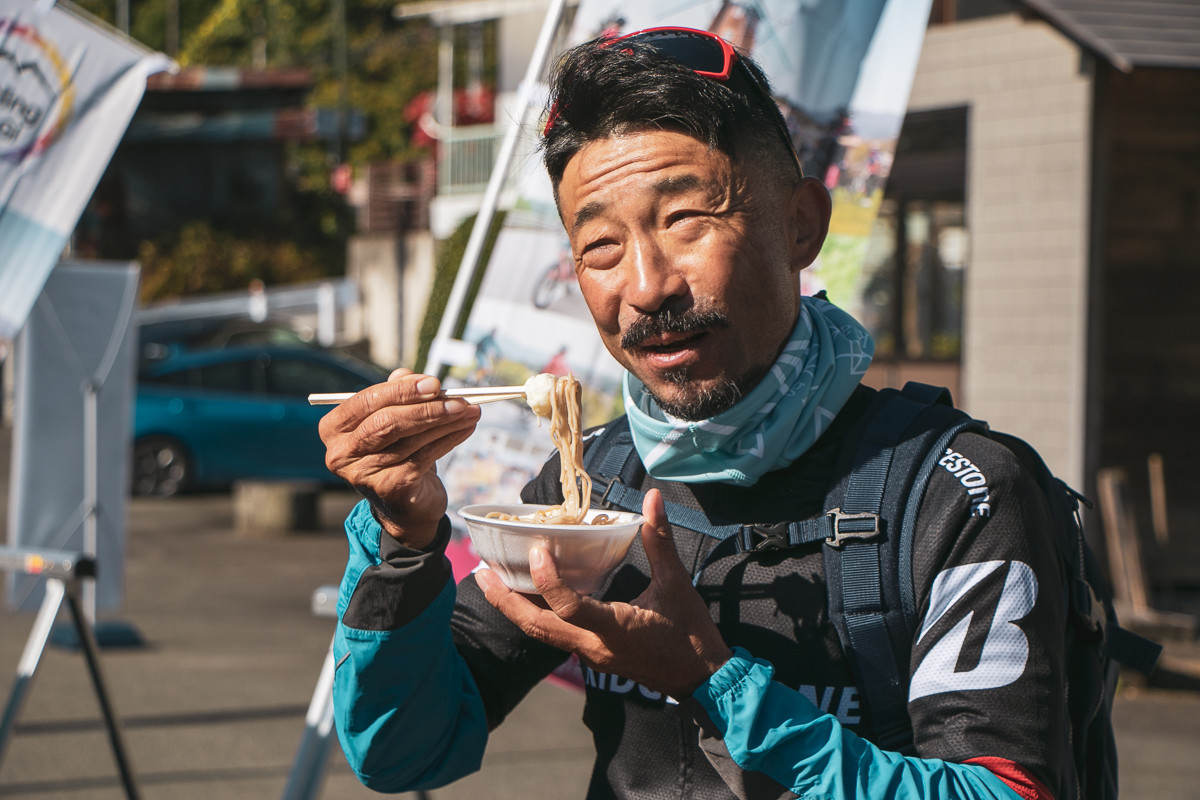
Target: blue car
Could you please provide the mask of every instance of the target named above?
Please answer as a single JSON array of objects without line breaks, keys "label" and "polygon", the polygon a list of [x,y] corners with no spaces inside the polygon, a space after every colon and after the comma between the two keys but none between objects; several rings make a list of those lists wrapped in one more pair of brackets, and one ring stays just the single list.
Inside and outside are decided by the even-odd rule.
[{"label": "blue car", "polygon": [[239,479],[301,479],[335,484],[340,482],[324,465],[325,450],[318,434],[318,421],[331,407],[308,405],[309,393],[353,392],[387,379],[387,371],[373,364],[315,347],[259,345],[185,352],[142,367],[138,381],[133,430],[132,488],[135,494],[169,496],[188,489],[227,487]]}]

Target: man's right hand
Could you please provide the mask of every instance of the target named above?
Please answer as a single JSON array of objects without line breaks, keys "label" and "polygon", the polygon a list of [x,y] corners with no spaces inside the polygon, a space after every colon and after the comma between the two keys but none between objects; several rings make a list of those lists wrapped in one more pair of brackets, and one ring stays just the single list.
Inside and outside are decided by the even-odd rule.
[{"label": "man's right hand", "polygon": [[387,532],[408,547],[425,548],[435,538],[438,524],[447,507],[447,493],[436,472],[436,461],[470,436],[479,418],[479,409],[463,400],[440,397],[441,385],[437,378],[401,369],[392,372],[387,382],[366,388],[322,417],[318,430],[326,448],[326,464],[331,471],[346,480],[371,503],[376,516]]}]

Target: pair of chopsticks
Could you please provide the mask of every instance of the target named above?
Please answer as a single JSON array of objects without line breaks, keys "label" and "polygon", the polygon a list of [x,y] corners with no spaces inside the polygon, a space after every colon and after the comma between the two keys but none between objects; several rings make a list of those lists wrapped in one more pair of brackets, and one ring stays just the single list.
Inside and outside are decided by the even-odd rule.
[{"label": "pair of chopsticks", "polygon": [[[440,395],[447,398],[460,398],[473,405],[513,399],[524,399],[526,395],[525,386],[499,386],[497,387],[477,387],[444,389]],[[308,395],[308,401],[310,405],[334,405],[339,404],[354,396],[353,392],[346,393],[317,393]]]}]

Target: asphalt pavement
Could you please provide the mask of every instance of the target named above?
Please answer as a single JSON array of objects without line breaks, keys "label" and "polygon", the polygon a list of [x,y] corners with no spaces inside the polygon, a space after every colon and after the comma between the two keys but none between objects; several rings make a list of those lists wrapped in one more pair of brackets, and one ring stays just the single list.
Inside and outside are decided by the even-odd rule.
[{"label": "asphalt pavement", "polygon": [[[163,500],[136,498],[130,502],[123,609],[100,619],[130,625],[144,640],[141,646],[104,649],[99,658],[123,732],[141,797],[188,800],[281,798],[305,728],[305,717],[333,630],[333,620],[312,614],[312,592],[339,580],[347,551],[340,522],[355,500],[348,492],[327,492],[322,497],[320,530],[271,538],[246,537],[234,531],[232,500],[227,493],[200,494]],[[125,797],[81,651],[47,646],[0,764],[0,798],[103,800]],[[453,785],[426,793],[430,800],[584,797],[591,764],[591,739],[581,721],[582,697],[576,690],[546,682],[494,734],[481,771]],[[1115,703],[1125,800],[1191,800],[1200,781],[1200,692],[1125,685]],[[10,613],[0,613],[0,684],[6,702],[34,617]],[[362,798],[376,796],[359,785],[335,745],[323,771],[321,798]],[[7,431],[0,429],[0,527],[7,513]],[[1195,643],[1174,646],[1189,656]]]}]

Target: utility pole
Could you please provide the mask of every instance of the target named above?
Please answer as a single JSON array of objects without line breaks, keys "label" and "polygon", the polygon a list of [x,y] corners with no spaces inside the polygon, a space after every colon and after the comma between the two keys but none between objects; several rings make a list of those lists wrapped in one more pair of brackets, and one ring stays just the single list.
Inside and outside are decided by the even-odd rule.
[{"label": "utility pole", "polygon": [[336,142],[336,158],[339,165],[345,160],[347,147],[346,142],[347,135],[348,101],[348,58],[346,14],[345,0],[333,0],[332,4],[334,39],[334,68],[338,83],[337,123]]},{"label": "utility pole", "polygon": [[165,46],[166,54],[173,59],[177,57],[179,49],[179,0],[166,0],[166,19]]}]

